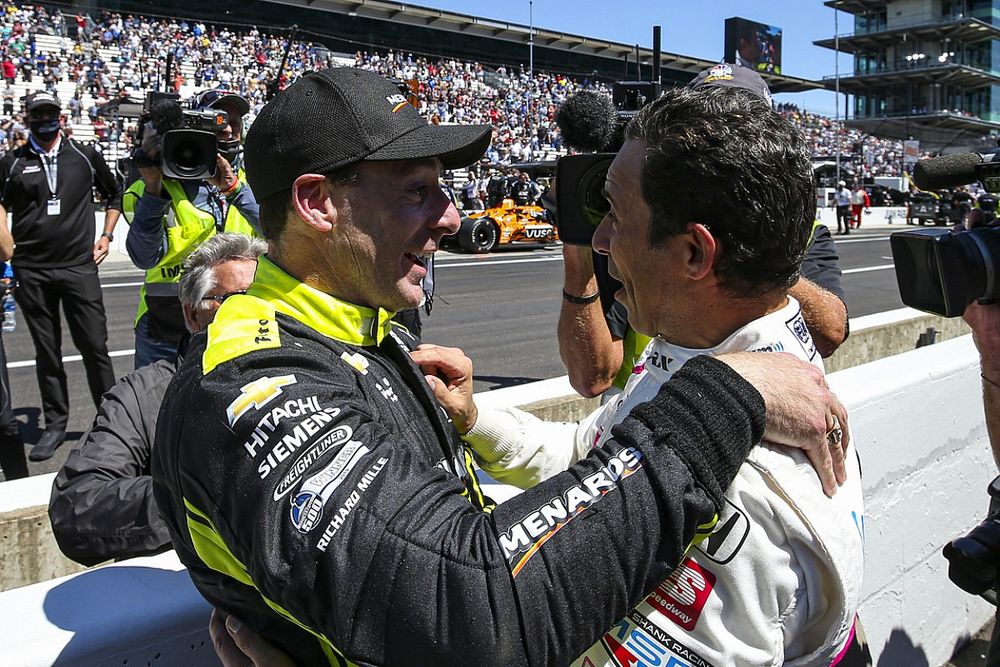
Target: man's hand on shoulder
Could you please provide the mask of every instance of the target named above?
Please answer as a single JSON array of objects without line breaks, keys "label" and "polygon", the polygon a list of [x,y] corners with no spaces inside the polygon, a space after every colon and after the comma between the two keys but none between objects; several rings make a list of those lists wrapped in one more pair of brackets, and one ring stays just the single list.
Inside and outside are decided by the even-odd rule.
[{"label": "man's hand on shoulder", "polygon": [[[849,443],[848,415],[846,410],[829,388],[822,372],[818,368],[787,353],[742,352],[722,355],[718,357],[756,388],[764,399],[767,421],[764,439],[770,442],[802,449],[816,470],[827,495],[832,497],[838,485],[846,481],[845,453]],[[841,437],[829,437],[839,426]]]}]

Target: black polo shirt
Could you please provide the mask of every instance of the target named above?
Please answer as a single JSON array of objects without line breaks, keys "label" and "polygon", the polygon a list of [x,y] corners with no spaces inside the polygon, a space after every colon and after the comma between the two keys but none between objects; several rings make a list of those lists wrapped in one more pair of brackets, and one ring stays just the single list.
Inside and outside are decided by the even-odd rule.
[{"label": "black polo shirt", "polygon": [[11,230],[16,247],[12,261],[14,268],[57,268],[80,265],[92,261],[95,236],[95,214],[93,188],[97,188],[111,209],[121,210],[121,187],[102,156],[93,148],[62,137],[56,157],[56,196],[59,201],[59,215],[50,215],[48,203],[52,197],[42,159],[30,142],[0,158],[0,183],[2,187],[0,203],[12,219]]}]

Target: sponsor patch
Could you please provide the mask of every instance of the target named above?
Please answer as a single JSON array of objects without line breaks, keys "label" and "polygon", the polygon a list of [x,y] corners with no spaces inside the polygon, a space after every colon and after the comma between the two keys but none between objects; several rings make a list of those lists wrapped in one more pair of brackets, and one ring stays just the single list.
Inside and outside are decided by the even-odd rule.
[{"label": "sponsor patch", "polygon": [[40,173],[41,169],[40,165],[28,165],[23,168],[22,174],[27,174]]},{"label": "sponsor patch", "polygon": [[340,359],[363,375],[367,375],[369,365],[369,361],[360,353],[355,353],[351,354],[345,351],[341,355]]},{"label": "sponsor patch", "polygon": [[800,312],[786,322],[786,326],[790,332],[794,335],[802,347],[808,359],[811,360],[816,356],[816,349],[811,335]]},{"label": "sponsor patch", "polygon": [[276,467],[301,448],[311,443],[323,427],[331,423],[338,412],[339,408],[328,408],[328,409],[315,413],[304,418],[272,445],[270,450],[258,467],[258,473],[263,481]]},{"label": "sponsor patch", "polygon": [[405,96],[397,93],[386,97],[385,99],[392,105],[392,112],[395,113],[406,106],[408,102]]},{"label": "sponsor patch", "polygon": [[[354,432],[348,425],[340,425],[328,431],[293,463],[290,469],[278,483],[273,492],[273,500],[277,502],[291,491],[309,468],[327,452],[349,441]],[[334,464],[341,455],[348,458],[354,454],[344,454],[345,451],[349,451],[351,445],[356,445],[361,443],[352,442],[334,458]]]},{"label": "sponsor patch", "polygon": [[658,586],[645,600],[649,605],[681,627],[689,631],[694,630],[701,613],[715,585],[716,577],[712,572],[704,568],[690,558],[686,558],[671,574],[669,578]]},{"label": "sponsor patch", "polygon": [[744,543],[750,531],[750,520],[744,512],[730,501],[726,500],[726,506],[721,517],[717,522],[711,534],[695,546],[709,559],[720,564],[726,564],[736,555]]},{"label": "sponsor patch", "polygon": [[364,456],[370,452],[369,448],[360,442],[351,441],[324,469],[306,480],[291,501],[290,515],[293,526],[301,532],[308,533],[314,528],[322,517],[325,503],[342,484]]},{"label": "sponsor patch", "polygon": [[382,470],[388,461],[388,457],[381,457],[366,471],[344,503],[336,512],[317,543],[317,548],[322,551],[326,549],[362,496]]},{"label": "sponsor patch", "polygon": [[[302,417],[322,410],[316,395],[307,398],[297,399],[292,399],[274,407],[260,418],[244,445],[245,449],[251,457],[256,457],[260,450],[269,443],[269,438],[283,421],[290,418]],[[335,416],[340,412],[339,408],[329,408],[323,411]]]},{"label": "sponsor patch", "polygon": [[227,416],[231,428],[241,417],[252,408],[259,409],[267,404],[281,394],[284,386],[289,386],[297,382],[296,375],[292,374],[273,378],[266,376],[258,379],[243,386],[240,390],[240,395],[227,407]]},{"label": "sponsor patch", "polygon": [[555,497],[517,522],[499,537],[499,542],[515,577],[533,555],[564,526],[581,513],[601,500],[605,494],[617,487],[619,481],[633,474],[642,467],[641,454],[636,448],[626,448],[614,455],[603,468],[585,478],[581,482],[566,489],[561,496]]}]

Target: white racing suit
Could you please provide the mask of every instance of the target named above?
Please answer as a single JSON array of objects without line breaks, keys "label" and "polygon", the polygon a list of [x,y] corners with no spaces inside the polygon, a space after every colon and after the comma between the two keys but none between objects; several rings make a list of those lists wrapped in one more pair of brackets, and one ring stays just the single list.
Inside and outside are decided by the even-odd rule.
[{"label": "white racing suit", "polygon": [[[859,461],[855,452],[848,452],[848,479],[831,500],[823,492],[817,475],[801,450],[763,444],[754,449],[726,493],[727,509],[721,513],[713,534],[690,549],[680,567],[573,664],[580,667],[771,665],[834,665],[854,639],[855,612],[860,600],[863,575],[863,508]],[[715,348],[704,350],[684,349],[654,337],[621,394],[577,424],[543,422],[517,409],[481,411],[475,427],[466,438],[478,454],[483,469],[497,479],[526,488],[566,468],[607,436],[634,406],[653,397],[660,386],[691,357],[739,351],[777,351],[789,353],[823,368],[796,301],[790,298],[788,305],[743,327]]]}]

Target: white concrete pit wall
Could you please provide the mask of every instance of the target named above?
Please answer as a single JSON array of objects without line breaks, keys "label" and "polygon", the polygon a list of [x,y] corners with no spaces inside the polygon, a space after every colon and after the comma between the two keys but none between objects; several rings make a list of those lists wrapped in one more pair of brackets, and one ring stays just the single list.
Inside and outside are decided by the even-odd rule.
[{"label": "white concrete pit wall", "polygon": [[[981,522],[988,503],[984,488],[996,472],[989,450],[981,405],[978,359],[970,337],[966,336],[833,374],[829,382],[850,410],[853,438],[864,463],[866,556],[865,591],[860,613],[876,663],[882,667],[942,665],[963,641],[986,622],[993,611],[988,604],[950,584],[941,546]],[[0,593],[0,623],[6,640],[0,643],[0,665],[96,664],[178,664],[214,664],[206,629],[208,609],[171,553],[151,558],[134,560]],[[494,391],[487,401],[518,403],[566,394],[565,379],[502,394]],[[501,497],[504,490],[494,486],[488,493]]]}]

